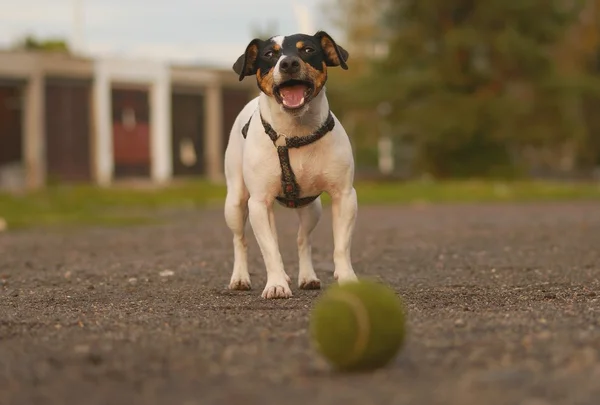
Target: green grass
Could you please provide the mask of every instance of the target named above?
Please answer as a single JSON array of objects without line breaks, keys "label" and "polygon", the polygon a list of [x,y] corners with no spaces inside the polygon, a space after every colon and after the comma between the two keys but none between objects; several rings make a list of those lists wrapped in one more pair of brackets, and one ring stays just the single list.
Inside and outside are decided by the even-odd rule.
[{"label": "green grass", "polygon": [[586,199],[600,199],[600,183],[525,181],[507,181],[473,180],[463,181],[454,181],[434,182],[416,181],[401,183],[361,183],[356,186],[360,202],[366,204],[448,203],[520,202],[547,201],[581,200]]},{"label": "green grass", "polygon": [[[37,226],[55,226],[96,225],[117,226],[152,223],[156,221],[156,209],[196,209],[213,205],[221,206],[225,195],[225,187],[201,181],[191,181],[162,188],[137,188],[122,186],[105,189],[93,186],[56,186],[23,195],[0,194],[0,217],[6,221],[10,229]],[[591,199],[600,200],[600,183],[560,183],[525,181],[496,182],[488,181],[459,181],[437,182],[412,181],[408,182],[357,182],[356,187],[360,204],[383,204],[387,205],[421,203],[477,203],[507,201],[553,201]],[[324,203],[329,204],[328,196],[324,195]]]},{"label": "green grass", "polygon": [[161,208],[184,208],[204,206],[208,204],[221,202],[225,193],[224,187],[203,182],[192,182],[163,188],[136,188],[123,186],[103,188],[88,185],[66,186],[53,186],[46,189],[22,195],[12,195],[0,192],[0,217],[3,217],[11,229],[33,226],[72,225],[102,225],[111,226],[152,223],[157,220],[152,213]]}]

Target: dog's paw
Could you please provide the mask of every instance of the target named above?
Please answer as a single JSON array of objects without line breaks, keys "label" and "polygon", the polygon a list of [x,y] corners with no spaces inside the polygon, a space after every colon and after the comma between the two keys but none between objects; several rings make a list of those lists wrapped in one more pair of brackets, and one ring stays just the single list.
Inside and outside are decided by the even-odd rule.
[{"label": "dog's paw", "polygon": [[285,273],[285,278],[288,284],[292,283],[291,282],[291,278],[286,274]]},{"label": "dog's paw", "polygon": [[234,277],[236,278],[232,278],[229,285],[229,289],[231,290],[246,291],[251,290],[251,283],[249,278],[247,277]]},{"label": "dog's paw", "polygon": [[358,280],[357,275],[353,272],[347,272],[349,271],[341,272],[335,271],[334,274],[334,279],[338,281],[339,285],[340,284],[347,282],[354,282]]},{"label": "dog's paw", "polygon": [[301,279],[299,281],[299,288],[305,290],[317,290],[321,288],[321,283],[319,279],[315,277],[311,278]]},{"label": "dog's paw", "polygon": [[292,297],[292,292],[287,282],[281,282],[286,280],[282,280],[280,281],[268,282],[264,289],[262,293],[262,298],[269,299],[283,299]]}]

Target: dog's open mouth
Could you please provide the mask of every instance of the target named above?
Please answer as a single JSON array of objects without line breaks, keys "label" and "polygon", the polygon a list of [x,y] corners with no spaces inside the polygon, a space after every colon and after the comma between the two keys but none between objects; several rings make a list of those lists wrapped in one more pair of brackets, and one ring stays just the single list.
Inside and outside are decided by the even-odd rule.
[{"label": "dog's open mouth", "polygon": [[303,107],[310,99],[314,90],[314,85],[309,81],[292,79],[282,83],[275,88],[274,91],[275,96],[280,103],[287,109],[297,109]]}]

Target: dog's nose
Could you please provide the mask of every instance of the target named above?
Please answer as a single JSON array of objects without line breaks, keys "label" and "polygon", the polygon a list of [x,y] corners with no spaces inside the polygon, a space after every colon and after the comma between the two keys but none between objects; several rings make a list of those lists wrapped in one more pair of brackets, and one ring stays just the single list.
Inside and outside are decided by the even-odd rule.
[{"label": "dog's nose", "polygon": [[280,61],[280,69],[283,73],[292,74],[297,73],[300,69],[300,59],[297,57],[293,56],[289,56]]}]

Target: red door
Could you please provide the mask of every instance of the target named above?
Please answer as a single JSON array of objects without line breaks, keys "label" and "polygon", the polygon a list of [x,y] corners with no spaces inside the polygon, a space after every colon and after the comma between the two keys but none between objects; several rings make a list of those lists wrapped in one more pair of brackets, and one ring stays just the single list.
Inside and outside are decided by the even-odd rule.
[{"label": "red door", "polygon": [[114,177],[150,176],[150,125],[149,121],[150,115],[148,90],[118,89],[112,89],[113,152],[114,160]]}]

